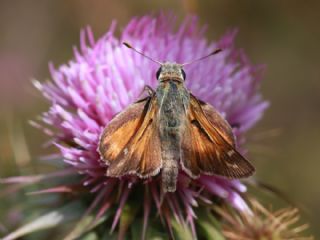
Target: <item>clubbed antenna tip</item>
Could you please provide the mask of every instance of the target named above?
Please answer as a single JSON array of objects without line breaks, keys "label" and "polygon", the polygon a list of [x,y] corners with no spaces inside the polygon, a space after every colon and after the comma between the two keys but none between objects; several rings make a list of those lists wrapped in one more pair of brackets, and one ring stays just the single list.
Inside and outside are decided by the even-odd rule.
[{"label": "clubbed antenna tip", "polygon": [[163,64],[159,61],[155,60],[152,58],[146,55],[140,51],[139,51],[133,47],[128,43],[127,42],[123,42],[123,46],[124,44],[127,48],[131,49],[136,52],[152,61],[161,65]]},{"label": "clubbed antenna tip", "polygon": [[215,50],[209,55],[213,55],[218,53],[222,51],[223,50],[219,48]]},{"label": "clubbed antenna tip", "polygon": [[125,42],[123,42],[123,46],[124,45],[129,48],[133,48],[132,47],[129,43]]}]

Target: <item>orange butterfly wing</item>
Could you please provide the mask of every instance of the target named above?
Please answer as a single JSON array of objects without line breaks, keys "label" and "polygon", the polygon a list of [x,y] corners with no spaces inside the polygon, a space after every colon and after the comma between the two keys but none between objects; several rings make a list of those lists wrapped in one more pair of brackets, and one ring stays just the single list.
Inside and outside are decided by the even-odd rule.
[{"label": "orange butterfly wing", "polygon": [[200,101],[195,97],[191,95],[189,108],[187,111],[187,118],[185,130],[181,146],[181,164],[183,169],[192,177],[197,177],[201,174],[214,175],[212,174],[224,176],[230,178],[238,178],[247,177],[253,174],[254,168],[235,148],[235,143],[231,127],[229,125],[213,107]]},{"label": "orange butterfly wing", "polygon": [[119,114],[107,125],[102,134],[100,139],[99,150],[100,154],[109,166],[107,170],[107,176],[114,177],[119,177],[128,174],[135,174],[141,177],[147,177],[155,175],[159,172],[162,165],[160,150],[160,143],[156,115],[157,111],[156,102],[156,98],[153,96],[137,102],[131,105],[125,110]]}]

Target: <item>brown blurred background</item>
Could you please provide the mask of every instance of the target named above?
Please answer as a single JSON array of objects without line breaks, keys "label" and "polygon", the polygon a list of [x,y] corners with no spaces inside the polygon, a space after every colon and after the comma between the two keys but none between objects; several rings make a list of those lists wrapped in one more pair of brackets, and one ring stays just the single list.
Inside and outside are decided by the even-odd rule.
[{"label": "brown blurred background", "polygon": [[221,0],[169,0],[161,1],[139,0],[133,1],[89,0],[34,0],[22,1],[0,0],[0,177],[33,173],[42,170],[38,163],[37,157],[49,151],[41,146],[46,140],[44,134],[28,125],[27,121],[34,118],[47,108],[46,102],[32,86],[30,81],[34,78],[41,80],[49,79],[48,62],[52,61],[56,66],[69,60],[72,56],[72,46],[79,44],[79,30],[88,25],[92,27],[97,38],[109,28],[113,19],[117,19],[120,29],[134,16],[162,10],[171,10],[181,19],[188,13],[196,13],[200,18],[201,23],[208,23],[208,38],[215,39],[232,27],[238,27],[240,31],[237,40],[237,45],[244,48],[254,63],[265,63],[268,67],[262,86],[263,95],[270,100],[271,105],[262,121],[249,133],[251,156],[256,165],[258,178],[273,185],[282,190],[295,202],[299,203],[304,209],[304,220],[311,223],[313,233],[320,236],[320,172],[320,59],[320,1],[291,1],[267,0],[263,1],[245,0],[241,1]]}]

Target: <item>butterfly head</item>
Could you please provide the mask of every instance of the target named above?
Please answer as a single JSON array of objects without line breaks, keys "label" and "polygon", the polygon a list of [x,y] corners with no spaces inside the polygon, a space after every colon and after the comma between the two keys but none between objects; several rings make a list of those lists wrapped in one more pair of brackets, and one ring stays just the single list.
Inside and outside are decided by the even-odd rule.
[{"label": "butterfly head", "polygon": [[188,65],[201,60],[205,59],[222,51],[220,48],[216,49],[210,53],[209,54],[197,59],[193,60],[189,62],[186,62],[182,64],[173,63],[171,62],[167,62],[163,63],[152,58],[148,56],[142,52],[136,49],[126,42],[122,43],[130,49],[131,49],[141,55],[154,62],[159,64],[160,66],[156,74],[158,81],[163,82],[161,81],[173,80],[181,82],[184,82],[186,78],[186,75],[183,69],[183,66]]},{"label": "butterfly head", "polygon": [[157,79],[161,82],[162,81],[173,80],[181,82],[184,82],[186,78],[186,75],[183,69],[181,64],[174,63],[168,62],[162,63],[156,74]]}]

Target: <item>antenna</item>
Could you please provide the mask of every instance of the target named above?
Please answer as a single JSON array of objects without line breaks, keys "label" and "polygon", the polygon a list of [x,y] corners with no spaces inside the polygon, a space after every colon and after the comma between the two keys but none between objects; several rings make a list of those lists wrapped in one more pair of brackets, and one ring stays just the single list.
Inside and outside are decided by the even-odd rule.
[{"label": "antenna", "polygon": [[161,65],[162,65],[164,64],[160,62],[156,60],[155,60],[141,52],[137,50],[128,43],[127,42],[123,42],[124,45],[130,49],[131,49],[136,52],[152,61]]},{"label": "antenna", "polygon": [[202,60],[218,53],[222,51],[223,50],[219,48],[217,49],[216,49],[212,52],[209,54],[198,59],[192,60],[192,61],[181,64],[181,66],[189,65],[189,64]]}]

